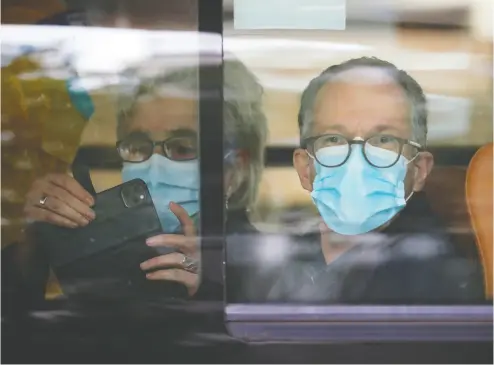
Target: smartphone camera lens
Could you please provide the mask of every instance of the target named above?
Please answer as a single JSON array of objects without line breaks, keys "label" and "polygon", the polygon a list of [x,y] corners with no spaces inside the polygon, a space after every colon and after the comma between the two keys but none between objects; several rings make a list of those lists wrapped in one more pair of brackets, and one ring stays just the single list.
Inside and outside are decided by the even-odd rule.
[{"label": "smartphone camera lens", "polygon": [[145,186],[141,183],[137,181],[136,183],[130,184],[125,185],[122,189],[121,193],[122,199],[126,207],[131,208],[141,204],[145,203],[147,194],[146,195],[146,190]]}]

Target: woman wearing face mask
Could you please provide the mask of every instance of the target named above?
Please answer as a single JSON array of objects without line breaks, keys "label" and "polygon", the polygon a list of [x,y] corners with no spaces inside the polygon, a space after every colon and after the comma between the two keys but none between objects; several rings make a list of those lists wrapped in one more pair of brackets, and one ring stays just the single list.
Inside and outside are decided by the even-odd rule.
[{"label": "woman wearing face mask", "polygon": [[[150,70],[144,66],[131,72],[140,80],[139,86],[131,91],[120,95],[117,105],[117,150],[123,161],[122,180],[127,181],[138,178],[146,182],[160,219],[164,234],[147,239],[146,244],[152,247],[172,247],[176,252],[155,257],[140,264],[141,270],[153,272],[145,277],[149,280],[165,280],[179,282],[186,285],[190,297],[198,295],[200,283],[200,250],[196,240],[199,192],[199,168],[197,152],[198,106],[198,69],[194,67],[179,69],[144,79],[140,77],[140,70]],[[241,62],[234,60],[225,60],[224,117],[226,141],[226,170],[225,179],[227,206],[227,231],[244,232],[254,231],[247,218],[247,209],[254,202],[264,163],[263,155],[267,132],[266,118],[262,109],[262,89],[253,75]],[[94,203],[93,198],[68,174],[52,174],[36,180],[26,198],[25,210],[26,218],[71,228],[85,226],[95,219],[95,214],[91,207]]]}]

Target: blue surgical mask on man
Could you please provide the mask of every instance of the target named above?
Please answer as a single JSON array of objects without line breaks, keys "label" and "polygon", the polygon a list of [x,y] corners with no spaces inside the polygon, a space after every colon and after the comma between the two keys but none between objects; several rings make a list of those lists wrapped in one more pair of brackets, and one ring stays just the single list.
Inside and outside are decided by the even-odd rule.
[{"label": "blue surgical mask on man", "polygon": [[362,145],[354,144],[349,159],[343,165],[336,167],[326,167],[317,162],[318,160],[327,165],[334,165],[342,159],[342,155],[347,155],[347,146],[326,147],[317,151],[317,159],[315,163],[316,176],[313,185],[312,198],[327,226],[336,233],[347,235],[355,235],[369,232],[381,226],[391,220],[406,205],[405,190],[404,182],[407,171],[407,166],[410,161],[401,155],[397,160],[397,153],[385,149],[371,146],[366,147],[366,156],[371,156],[373,161],[382,161],[382,165],[398,160],[393,166],[385,168],[373,167],[364,157],[362,151]]},{"label": "blue surgical mask on man", "polygon": [[153,154],[148,160],[138,163],[124,163],[122,174],[123,181],[126,182],[137,178],[141,179],[146,183],[157,211],[164,233],[175,233],[179,231],[180,227],[180,223],[177,217],[173,214],[169,208],[170,201],[181,205],[188,213],[190,217],[199,211],[199,170],[197,160],[185,161],[173,161],[159,154]]}]

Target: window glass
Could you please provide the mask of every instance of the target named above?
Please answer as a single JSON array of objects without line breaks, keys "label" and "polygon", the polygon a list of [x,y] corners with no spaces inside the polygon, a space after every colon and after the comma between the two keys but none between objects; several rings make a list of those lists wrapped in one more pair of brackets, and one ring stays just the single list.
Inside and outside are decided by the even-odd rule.
[{"label": "window glass", "polygon": [[[482,4],[465,3],[459,8],[446,4],[433,8],[416,3],[393,5],[383,1],[371,4],[357,1],[347,1],[346,26],[344,30],[301,29],[299,19],[292,30],[277,18],[271,28],[267,19],[274,14],[272,8],[256,3],[226,1],[224,5],[224,47],[226,55],[233,54],[254,74],[263,90],[262,116],[253,127],[258,138],[267,124],[265,168],[261,176],[244,180],[257,194],[255,202],[248,207],[246,220],[254,227],[245,235],[229,235],[227,249],[227,300],[232,303],[266,303],[441,304],[480,303],[493,299],[489,275],[492,270],[492,252],[486,251],[472,224],[465,187],[470,159],[479,148],[492,143],[492,49],[491,20],[482,17]],[[246,134],[250,152],[262,147],[262,141]],[[258,17],[251,24],[263,24],[265,29],[248,29],[246,16]],[[240,164],[257,163],[256,159],[241,159],[246,146],[238,146]],[[492,216],[492,206],[487,195],[486,212]],[[225,115],[225,126],[237,119]],[[244,18],[236,23],[235,17],[240,9]],[[335,66],[316,80],[317,76],[331,66]],[[229,81],[225,72],[225,93]],[[236,220],[229,211],[229,221]],[[315,28],[321,23],[314,18]],[[280,6],[274,0],[270,6]]]},{"label": "window glass", "polygon": [[[199,289],[200,254],[197,243],[200,183],[198,146],[199,92],[199,53],[198,10],[196,1],[146,1],[138,4],[132,1],[75,1],[49,2],[46,7],[36,9],[28,2],[5,5],[2,50],[2,261],[9,263],[8,269],[3,269],[2,289],[8,294],[19,289],[19,282],[35,283],[36,299],[98,294],[106,297],[160,295],[167,298],[196,296]],[[170,234],[175,241],[166,240],[163,234]],[[97,195],[91,195],[91,186]]]}]

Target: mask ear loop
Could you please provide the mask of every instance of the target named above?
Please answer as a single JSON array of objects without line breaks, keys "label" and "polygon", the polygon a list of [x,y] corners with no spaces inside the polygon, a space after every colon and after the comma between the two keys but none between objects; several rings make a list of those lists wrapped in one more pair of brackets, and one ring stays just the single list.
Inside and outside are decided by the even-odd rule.
[{"label": "mask ear loop", "polygon": [[[407,161],[407,165],[411,163],[419,156],[420,152],[417,152],[416,154],[411,160]],[[409,197],[405,198],[405,202],[406,204],[413,195],[415,191],[413,189],[412,192],[407,196]]]}]

